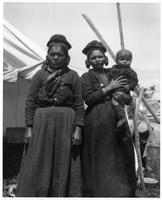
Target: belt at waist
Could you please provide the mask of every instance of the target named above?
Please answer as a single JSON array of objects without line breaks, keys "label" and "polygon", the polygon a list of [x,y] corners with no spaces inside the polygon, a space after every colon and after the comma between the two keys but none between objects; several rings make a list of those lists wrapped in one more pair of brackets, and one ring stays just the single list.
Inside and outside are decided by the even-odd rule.
[{"label": "belt at waist", "polygon": [[51,106],[62,107],[72,107],[72,103],[70,102],[62,102],[57,100],[59,99],[55,98],[53,100],[49,99],[51,100],[39,100],[38,105],[38,107],[47,107]]}]

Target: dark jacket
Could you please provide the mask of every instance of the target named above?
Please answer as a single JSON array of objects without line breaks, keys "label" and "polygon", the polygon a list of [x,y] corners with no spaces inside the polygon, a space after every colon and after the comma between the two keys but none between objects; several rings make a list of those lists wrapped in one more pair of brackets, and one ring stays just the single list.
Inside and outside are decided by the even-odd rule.
[{"label": "dark jacket", "polygon": [[27,126],[32,126],[33,122],[33,119],[36,108],[41,107],[55,106],[60,107],[69,107],[73,108],[76,113],[76,124],[80,126],[83,126],[84,111],[84,106],[82,96],[82,92],[80,79],[77,73],[71,69],[67,68],[61,76],[60,81],[60,82],[55,89],[55,91],[50,96],[47,87],[47,80],[49,76],[51,73],[50,71],[46,69],[42,69],[37,72],[34,76],[32,80],[28,95],[26,100],[25,113],[25,121]]}]

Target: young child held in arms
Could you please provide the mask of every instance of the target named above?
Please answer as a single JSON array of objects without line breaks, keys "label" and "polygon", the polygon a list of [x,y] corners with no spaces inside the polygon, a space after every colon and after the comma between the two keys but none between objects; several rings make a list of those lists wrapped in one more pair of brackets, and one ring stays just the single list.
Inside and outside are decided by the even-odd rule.
[{"label": "young child held in arms", "polygon": [[[118,51],[116,55],[116,65],[113,65],[110,71],[111,77],[111,79],[115,80],[117,77],[122,76],[122,78],[126,79],[127,81],[127,85],[123,87],[118,89],[114,92],[112,100],[112,104],[116,113],[118,122],[117,123],[117,128],[121,127],[125,122],[126,124],[126,117],[124,109],[123,110],[124,105],[130,104],[131,100],[130,91],[133,91],[136,86],[137,86],[138,82],[137,74],[131,67],[132,57],[132,53],[129,51],[125,49]],[[121,97],[123,95],[127,100],[124,101],[122,98],[118,98],[118,96],[119,92]]]}]

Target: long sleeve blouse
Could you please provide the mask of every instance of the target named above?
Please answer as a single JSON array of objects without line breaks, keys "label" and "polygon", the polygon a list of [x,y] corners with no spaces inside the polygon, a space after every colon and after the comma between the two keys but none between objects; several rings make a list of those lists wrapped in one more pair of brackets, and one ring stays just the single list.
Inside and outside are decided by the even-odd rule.
[{"label": "long sleeve blouse", "polygon": [[[108,92],[110,93],[106,95],[108,96],[105,96],[102,90],[103,86],[103,84],[100,77],[99,78],[99,74],[92,69],[91,68],[88,72],[83,74],[81,78],[82,83],[83,95],[83,99],[84,99],[86,104],[91,107],[102,102],[106,100],[111,99],[112,92]],[[109,69],[104,69],[106,75],[108,80],[110,80],[109,73]]]},{"label": "long sleeve blouse", "polygon": [[37,108],[40,107],[47,107],[52,105],[61,106],[65,107],[64,106],[73,108],[76,114],[76,125],[80,126],[84,126],[83,120],[84,122],[84,105],[82,97],[82,91],[80,79],[77,73],[71,69],[67,68],[67,70],[62,74],[61,79],[61,83],[56,90],[52,97],[49,98],[49,97],[45,88],[46,88],[47,78],[51,73],[50,71],[43,69],[39,70],[34,76],[31,82],[29,92],[26,99],[25,112],[25,120],[26,126],[32,126],[33,124],[33,120],[34,114]]}]

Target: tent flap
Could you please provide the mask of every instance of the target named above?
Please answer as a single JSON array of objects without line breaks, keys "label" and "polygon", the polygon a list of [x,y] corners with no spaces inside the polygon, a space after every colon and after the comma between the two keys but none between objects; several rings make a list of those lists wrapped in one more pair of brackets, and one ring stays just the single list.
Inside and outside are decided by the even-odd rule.
[{"label": "tent flap", "polygon": [[3,78],[4,82],[16,82],[17,78],[18,75],[25,79],[31,79],[34,74],[39,70],[41,65],[45,58],[46,53],[35,44],[26,37],[19,31],[8,22],[5,19],[4,22],[3,26],[4,36],[3,57]]}]

